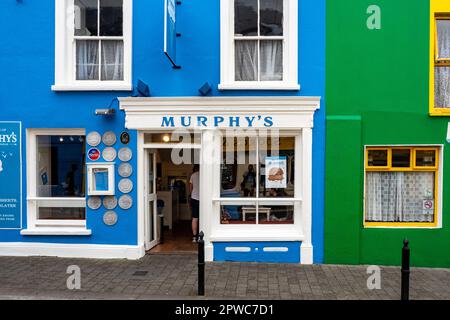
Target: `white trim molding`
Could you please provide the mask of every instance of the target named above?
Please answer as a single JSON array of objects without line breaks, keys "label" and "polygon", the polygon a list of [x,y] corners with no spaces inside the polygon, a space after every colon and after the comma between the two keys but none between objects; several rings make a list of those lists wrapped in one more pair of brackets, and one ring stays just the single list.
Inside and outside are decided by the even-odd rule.
[{"label": "white trim molding", "polygon": [[125,79],[118,81],[80,81],[75,79],[76,71],[75,45],[74,30],[74,0],[55,0],[55,84],[50,88],[54,91],[132,91],[132,21],[133,17],[132,10],[133,0],[123,0],[123,36],[124,48],[124,58],[123,62],[124,66],[123,74]]},{"label": "white trim molding", "polygon": [[[281,81],[235,81],[235,51],[234,12],[234,0],[220,0],[220,53],[221,57],[220,66],[220,83],[218,86],[218,90],[292,90],[296,91],[300,90],[300,85],[298,82],[298,0],[283,0],[283,80]],[[256,39],[262,37],[252,37]]]},{"label": "white trim molding", "polygon": [[84,244],[68,244],[46,243],[23,242],[19,243],[13,242],[15,243],[2,242],[0,248],[0,256],[50,256],[66,258],[81,258],[104,259],[120,259],[137,260],[143,257],[145,253],[143,246],[122,245],[106,245]]}]

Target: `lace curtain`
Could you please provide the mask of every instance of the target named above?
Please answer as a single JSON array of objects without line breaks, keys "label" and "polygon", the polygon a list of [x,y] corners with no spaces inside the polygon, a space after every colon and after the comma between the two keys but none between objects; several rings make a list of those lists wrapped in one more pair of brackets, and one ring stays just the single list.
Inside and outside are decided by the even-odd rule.
[{"label": "lace curtain", "polygon": [[[435,107],[442,108],[450,108],[450,67],[435,67]],[[437,20],[438,42],[438,58],[450,58],[450,20]]]},{"label": "lace curtain", "polygon": [[99,80],[99,72],[101,71],[101,80],[108,80],[110,81],[123,80],[123,59],[124,52],[123,41],[101,41],[102,51],[101,68],[99,66],[99,41],[85,40],[78,40],[76,44],[76,80]]},{"label": "lace curtain", "polygon": [[[260,50],[260,81],[279,81],[283,80],[283,42],[280,40],[259,40]],[[235,43],[235,77],[236,81],[258,81],[258,41],[237,40]]]},{"label": "lace curtain", "polygon": [[366,211],[366,221],[375,222],[434,222],[434,214],[433,210],[424,209],[424,200],[434,200],[434,172],[368,172],[366,178],[366,197],[365,201]]}]

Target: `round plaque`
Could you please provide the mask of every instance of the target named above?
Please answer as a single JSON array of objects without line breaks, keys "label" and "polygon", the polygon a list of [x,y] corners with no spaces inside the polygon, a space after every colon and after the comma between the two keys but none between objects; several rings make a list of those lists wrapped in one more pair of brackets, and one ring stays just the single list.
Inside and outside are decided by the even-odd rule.
[{"label": "round plaque", "polygon": [[126,162],[130,161],[132,157],[132,152],[130,148],[126,147],[125,148],[121,148],[118,153],[118,156],[121,161]]},{"label": "round plaque", "polygon": [[125,145],[129,143],[130,141],[130,136],[128,132],[123,132],[120,137],[120,139],[121,143]]},{"label": "round plaque", "polygon": [[97,196],[91,196],[93,197],[89,197],[88,200],[87,204],[90,209],[95,210],[99,209],[101,207],[102,203],[101,198]]},{"label": "round plaque", "polygon": [[92,148],[88,150],[88,159],[92,161],[97,161],[100,157],[100,153],[99,149],[95,148]]},{"label": "round plaque", "polygon": [[102,138],[103,143],[107,146],[111,146],[115,144],[117,139],[115,133],[111,131],[109,131],[105,133]]},{"label": "round plaque", "polygon": [[110,162],[114,161],[116,159],[117,153],[115,149],[111,147],[108,147],[103,150],[102,155],[104,160]]},{"label": "round plaque", "polygon": [[130,209],[133,205],[133,200],[131,196],[127,195],[122,195],[119,199],[118,203],[120,208],[125,210]]},{"label": "round plaque", "polygon": [[118,186],[120,192],[124,193],[128,193],[132,191],[133,187],[133,184],[131,180],[126,178],[127,179],[121,179]]},{"label": "round plaque", "polygon": [[133,171],[133,170],[132,166],[128,163],[123,163],[119,166],[118,171],[119,175],[124,178],[127,178],[131,176]]},{"label": "round plaque", "polygon": [[101,136],[98,132],[94,131],[92,132],[91,132],[87,135],[86,140],[87,142],[90,146],[95,147],[99,145],[101,141]]},{"label": "round plaque", "polygon": [[117,214],[113,211],[107,211],[103,216],[103,221],[106,225],[111,226],[115,225],[117,223],[118,219],[118,218]]},{"label": "round plaque", "polygon": [[112,210],[116,208],[118,203],[117,198],[114,196],[105,196],[103,200],[103,206],[108,210]]}]

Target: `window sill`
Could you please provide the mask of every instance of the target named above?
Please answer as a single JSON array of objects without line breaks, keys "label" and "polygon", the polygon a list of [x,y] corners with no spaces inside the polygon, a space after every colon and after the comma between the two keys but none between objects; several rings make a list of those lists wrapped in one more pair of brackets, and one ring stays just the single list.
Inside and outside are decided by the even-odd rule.
[{"label": "window sill", "polygon": [[104,83],[97,83],[84,83],[62,84],[58,84],[52,85],[51,89],[56,92],[61,91],[133,91],[133,86],[129,83],[110,83],[112,82]]},{"label": "window sill", "polygon": [[367,229],[374,228],[372,229],[380,228],[401,229],[437,229],[442,228],[437,225],[437,223],[426,223],[428,222],[422,223],[407,222],[403,223],[393,223],[371,222],[367,222],[365,223],[364,224],[364,228]]},{"label": "window sill", "polygon": [[64,227],[60,228],[48,227],[41,227],[37,228],[32,228],[21,230],[20,234],[26,236],[45,236],[49,235],[60,236],[88,236],[92,234],[91,230],[83,228],[72,228]]},{"label": "window sill", "polygon": [[446,116],[446,117],[450,116],[450,109],[436,108],[434,109],[432,109],[429,114],[431,115],[429,116],[435,116],[433,117],[442,116]]},{"label": "window sill", "polygon": [[300,91],[300,85],[295,83],[270,82],[232,82],[230,83],[222,83],[218,85],[218,90],[274,90],[295,91]]}]

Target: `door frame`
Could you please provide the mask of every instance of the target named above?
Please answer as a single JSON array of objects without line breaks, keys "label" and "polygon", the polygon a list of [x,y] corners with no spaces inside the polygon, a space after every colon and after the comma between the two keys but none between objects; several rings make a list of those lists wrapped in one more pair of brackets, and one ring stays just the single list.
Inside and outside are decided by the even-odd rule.
[{"label": "door frame", "polygon": [[[160,232],[158,232],[157,209],[156,181],[156,172],[157,168],[156,164],[157,156],[157,149],[146,149],[144,156],[144,175],[145,179],[144,184],[144,245],[145,252],[146,251],[150,250],[159,244],[160,240]],[[152,180],[153,188],[153,193],[150,194],[149,191],[150,186],[149,183],[149,163],[150,157],[153,157],[153,163],[152,161],[153,169],[153,182]],[[151,218],[149,215],[149,202],[152,201],[153,205],[153,209]],[[151,230],[149,227],[153,228],[154,239],[152,241],[150,234]]]},{"label": "door frame", "polygon": [[[198,143],[185,144],[183,143],[144,143],[144,133],[157,133],[170,132],[170,130],[138,130],[137,144],[138,148],[138,168],[137,172],[138,192],[138,221],[137,225],[138,245],[146,251],[146,241],[147,237],[145,225],[146,221],[145,216],[147,212],[147,208],[148,204],[147,199],[147,194],[146,183],[148,171],[148,154],[149,150],[153,150],[156,152],[161,149],[165,149],[182,148],[194,150],[199,150],[201,159],[202,142]],[[157,211],[155,207],[154,216],[157,217]],[[158,233],[157,235],[158,242],[156,246],[159,242]],[[156,207],[156,203],[157,197],[154,203]],[[156,170],[155,172],[155,178],[156,176]],[[155,190],[155,196],[156,194],[156,188]],[[154,165],[156,165],[157,160]],[[201,216],[201,209],[200,214]]]}]

